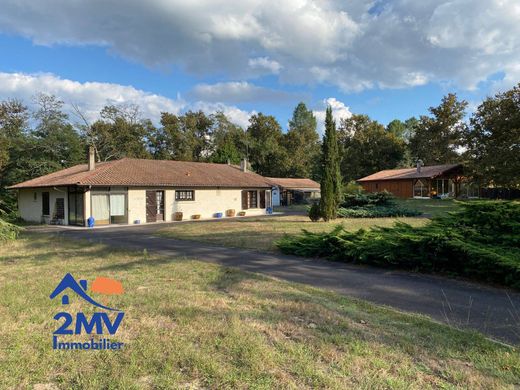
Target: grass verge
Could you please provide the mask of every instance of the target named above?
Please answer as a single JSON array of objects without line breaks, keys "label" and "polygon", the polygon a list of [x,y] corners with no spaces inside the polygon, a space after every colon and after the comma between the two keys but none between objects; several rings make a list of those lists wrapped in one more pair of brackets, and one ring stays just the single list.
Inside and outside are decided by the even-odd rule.
[{"label": "grass verge", "polygon": [[302,229],[317,233],[329,231],[339,224],[343,225],[347,231],[355,231],[361,228],[368,228],[374,226],[390,227],[397,221],[405,222],[413,226],[423,226],[427,220],[423,218],[358,218],[354,219],[342,218],[327,222],[311,222],[306,215],[289,215],[287,216],[279,216],[226,220],[177,224],[161,230],[156,234],[167,237],[204,242],[223,246],[271,251],[277,251],[275,242],[285,235],[299,234]]},{"label": "grass verge", "polygon": [[[512,388],[520,383],[520,357],[518,350],[493,343],[476,333],[456,330],[419,316],[406,314],[310,287],[278,281],[257,275],[198,261],[162,257],[140,252],[116,251],[98,244],[64,241],[53,236],[24,234],[21,239],[0,245],[0,385],[7,388],[126,388],[366,388]],[[51,317],[61,309],[59,302],[49,300],[48,296],[63,275],[68,272],[79,278],[110,277],[123,281],[125,295],[109,298],[109,303],[125,310],[125,318],[114,339],[127,343],[123,351],[52,351],[51,337],[58,324]],[[73,298],[70,310],[87,309]]]}]

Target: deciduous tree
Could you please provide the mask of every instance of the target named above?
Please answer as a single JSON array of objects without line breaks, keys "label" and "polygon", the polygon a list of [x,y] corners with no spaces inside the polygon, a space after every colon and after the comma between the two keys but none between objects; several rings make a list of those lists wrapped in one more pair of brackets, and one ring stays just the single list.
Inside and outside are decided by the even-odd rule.
[{"label": "deciduous tree", "polygon": [[480,180],[485,184],[492,184],[511,188],[520,186],[520,83],[512,89],[488,98],[480,105],[470,120],[470,127],[465,134],[465,145],[467,149],[465,155],[468,161],[469,170],[475,178]]},{"label": "deciduous tree", "polygon": [[314,176],[315,171],[314,167],[318,165],[320,148],[319,136],[316,130],[317,124],[316,119],[311,110],[308,110],[305,104],[301,101],[297,106],[289,123],[289,128],[287,133],[284,138],[284,144],[287,152],[291,157],[288,161],[286,174],[290,177],[297,177],[302,178]]},{"label": "deciduous tree", "polygon": [[457,150],[462,144],[462,136],[466,128],[464,119],[467,102],[463,100],[460,102],[455,94],[449,94],[442,98],[440,106],[428,108],[432,116],[421,116],[410,141],[410,148],[414,157],[420,159],[427,165],[452,163],[460,161],[460,155]]},{"label": "deciduous tree", "polygon": [[285,175],[287,158],[286,150],[282,146],[282,140],[283,136],[281,127],[277,121],[273,116],[267,116],[260,113],[253,115],[250,119],[250,123],[246,133],[247,137],[246,141],[247,145],[249,159],[254,170],[258,173],[265,176],[280,176]]},{"label": "deciduous tree", "polygon": [[387,131],[384,126],[365,115],[355,115],[341,121],[340,130],[343,151],[341,161],[341,169],[344,181],[349,182],[371,174],[384,169],[393,169],[402,161],[405,151],[405,143],[403,139],[395,135],[395,133]]}]

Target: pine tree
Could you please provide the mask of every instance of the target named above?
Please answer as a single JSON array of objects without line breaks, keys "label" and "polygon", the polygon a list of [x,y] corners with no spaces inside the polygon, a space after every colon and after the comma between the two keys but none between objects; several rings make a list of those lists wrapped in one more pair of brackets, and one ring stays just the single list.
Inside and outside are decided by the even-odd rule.
[{"label": "pine tree", "polygon": [[330,106],[326,109],[325,128],[325,133],[322,146],[322,177],[320,185],[321,189],[321,194],[320,207],[322,218],[326,221],[336,218],[337,209],[341,199],[341,189],[342,185],[341,181],[340,162],[335,121],[332,116],[332,110]]}]

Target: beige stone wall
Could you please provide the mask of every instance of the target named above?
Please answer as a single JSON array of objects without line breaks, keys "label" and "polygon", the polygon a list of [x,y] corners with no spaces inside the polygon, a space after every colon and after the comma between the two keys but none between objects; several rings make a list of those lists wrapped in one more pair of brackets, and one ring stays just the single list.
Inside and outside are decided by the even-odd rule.
[{"label": "beige stone wall", "polygon": [[[174,212],[183,212],[183,219],[191,219],[193,215],[200,214],[202,219],[214,218],[215,213],[221,212],[225,215],[227,209],[234,209],[236,213],[242,210],[242,202],[241,197],[242,189],[219,189],[211,188],[199,189],[195,188],[195,201],[175,201],[175,189],[169,188],[153,188],[153,190],[165,190],[165,221],[172,221]],[[128,220],[129,224],[134,224],[137,219],[142,224],[146,223],[146,188],[128,188]],[[256,208],[245,210],[247,215],[265,215],[265,209]],[[269,206],[270,193],[269,190],[266,194],[266,202]]]},{"label": "beige stone wall", "polygon": [[91,215],[91,191],[86,191],[84,194],[84,222],[85,226],[88,226],[88,219]]},{"label": "beige stone wall", "polygon": [[[191,219],[193,215],[200,214],[202,219],[212,219],[216,213],[221,212],[225,215],[227,209],[234,209],[237,214],[242,210],[242,189],[217,189],[213,188],[201,189],[195,189],[195,201],[175,201],[175,189],[169,188],[154,188],[165,191],[165,221],[172,221],[174,212],[183,212],[183,219]],[[19,189],[18,200],[20,215],[24,220],[38,223],[42,222],[49,223],[50,217],[42,217],[42,192],[50,192],[50,215],[53,215],[57,198],[64,198],[65,212],[64,224],[68,224],[68,196],[66,188],[43,188],[41,189]],[[133,224],[139,219],[141,224],[146,223],[146,188],[128,188],[127,209],[128,223]],[[85,191],[84,196],[85,226],[87,226],[87,220],[91,214],[91,191]],[[256,208],[245,210],[247,216],[265,215],[265,209]],[[270,192],[269,189],[266,193],[266,206],[270,206]]]},{"label": "beige stone wall", "polygon": [[[242,189],[195,189],[195,201],[174,201],[164,206],[168,210],[170,215],[176,212],[183,212],[183,219],[191,219],[192,215],[200,214],[202,219],[213,218],[216,213],[220,212],[225,215],[227,209],[234,209],[236,213],[241,211],[245,211],[247,215],[261,215],[265,214],[265,209],[258,208],[254,209],[242,210]],[[170,198],[175,199],[175,190],[169,190],[172,194]]]},{"label": "beige stone wall", "polygon": [[[64,207],[65,215],[64,224],[68,224],[68,196],[66,187],[60,188],[48,188],[26,189],[20,189],[18,192],[18,207],[21,218],[29,222],[42,223],[49,223],[55,211],[57,198],[64,198]],[[42,216],[42,192],[49,192],[49,201],[50,211],[49,216]]]}]

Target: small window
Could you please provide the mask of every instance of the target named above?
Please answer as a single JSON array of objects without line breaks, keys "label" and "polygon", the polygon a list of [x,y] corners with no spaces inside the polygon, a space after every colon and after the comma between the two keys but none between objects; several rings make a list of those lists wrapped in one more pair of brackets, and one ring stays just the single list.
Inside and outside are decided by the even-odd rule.
[{"label": "small window", "polygon": [[180,201],[194,201],[195,199],[194,194],[194,190],[176,190],[175,195],[175,200]]},{"label": "small window", "polygon": [[42,192],[42,215],[47,216],[51,215],[50,214],[50,201],[49,192]]},{"label": "small window", "polygon": [[37,199],[37,192],[34,192],[33,197],[33,199],[36,203]]},{"label": "small window", "polygon": [[258,206],[257,191],[248,191],[248,198],[249,208],[257,208]]}]

